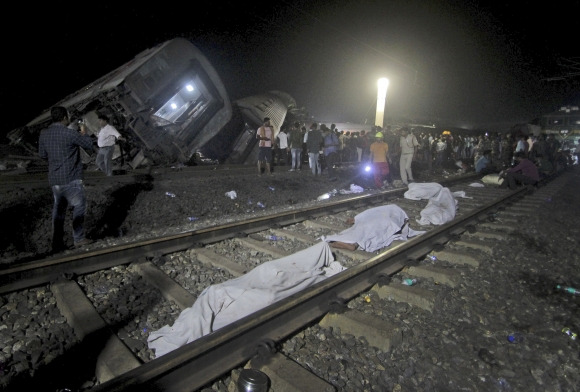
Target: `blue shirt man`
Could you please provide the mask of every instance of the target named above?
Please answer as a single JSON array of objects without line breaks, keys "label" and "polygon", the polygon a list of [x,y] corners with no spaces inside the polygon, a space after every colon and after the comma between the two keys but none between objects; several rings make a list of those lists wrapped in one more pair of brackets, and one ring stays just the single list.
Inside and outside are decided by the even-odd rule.
[{"label": "blue shirt man", "polygon": [[491,159],[492,151],[490,150],[485,150],[482,156],[479,157],[475,163],[475,169],[476,173],[487,175],[488,174],[497,173],[497,170]]},{"label": "blue shirt man", "polygon": [[64,238],[64,221],[69,205],[73,207],[73,239],[76,248],[91,242],[85,238],[84,219],[86,211],[86,200],[83,182],[83,167],[79,147],[91,151],[93,147],[92,139],[87,135],[85,125],[81,124],[80,132],[67,127],[70,121],[67,109],[60,106],[51,108],[51,115],[53,123],[41,132],[39,140],[39,156],[48,161],[48,179],[53,191],[54,201],[52,216],[53,231],[52,236],[52,249],[54,253],[65,249]]},{"label": "blue shirt man", "polygon": [[327,172],[330,180],[336,180],[334,166],[338,160],[338,152],[340,143],[338,136],[334,132],[324,125],[323,126],[323,152],[325,157],[325,161],[327,168]]}]

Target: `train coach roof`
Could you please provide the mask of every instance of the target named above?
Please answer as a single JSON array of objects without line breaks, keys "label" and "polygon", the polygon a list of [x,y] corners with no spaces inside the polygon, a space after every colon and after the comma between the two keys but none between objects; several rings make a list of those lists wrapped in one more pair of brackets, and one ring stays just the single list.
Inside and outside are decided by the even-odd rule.
[{"label": "train coach roof", "polygon": [[[186,45],[191,46],[190,42],[182,38],[177,38],[163,42],[154,47],[145,50],[138,54],[131,60],[86,86],[68,96],[52,106],[62,106],[69,107],[88,100],[102,92],[114,89],[126,79],[129,75],[170,44],[177,45]],[[36,124],[44,122],[50,118],[50,109],[47,109],[38,117],[26,124],[28,126],[33,126]]]}]

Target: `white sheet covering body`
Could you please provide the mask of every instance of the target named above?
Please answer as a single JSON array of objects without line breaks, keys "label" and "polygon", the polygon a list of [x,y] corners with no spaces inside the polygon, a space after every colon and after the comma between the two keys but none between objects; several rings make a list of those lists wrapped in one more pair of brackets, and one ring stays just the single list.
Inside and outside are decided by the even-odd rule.
[{"label": "white sheet covering body", "polygon": [[436,225],[441,225],[454,219],[458,203],[454,196],[465,197],[464,192],[458,192],[457,195],[453,193],[447,188],[437,183],[410,183],[409,190],[405,192],[404,197],[410,199],[415,200],[428,199],[428,205],[420,212],[421,218],[417,222],[421,225],[433,224]]},{"label": "white sheet covering body", "polygon": [[373,252],[388,246],[395,240],[404,240],[424,233],[424,231],[416,231],[410,228],[408,224],[404,224],[409,220],[407,214],[399,207],[395,205],[386,205],[368,209],[355,216],[353,226],[344,230],[338,234],[320,237],[322,240],[329,242],[337,241],[354,244],[355,243],[363,250],[369,252]]},{"label": "white sheet covering body", "polygon": [[243,276],[206,288],[197,299],[192,307],[183,310],[172,326],[167,325],[151,333],[148,338],[148,345],[158,357],[255,312],[279,300],[296,293],[343,270],[342,266],[334,260],[331,249],[326,242],[322,242],[289,256],[259,265]]}]

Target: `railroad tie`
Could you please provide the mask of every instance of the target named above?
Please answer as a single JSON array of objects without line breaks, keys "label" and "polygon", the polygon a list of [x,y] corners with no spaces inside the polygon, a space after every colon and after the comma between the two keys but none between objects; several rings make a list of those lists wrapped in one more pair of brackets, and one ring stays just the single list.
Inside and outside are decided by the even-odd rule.
[{"label": "railroad tie", "polygon": [[258,251],[266,253],[272,255],[273,257],[280,258],[285,257],[290,255],[291,253],[284,250],[267,244],[267,243],[250,238],[235,238],[234,240],[240,244]]},{"label": "railroad tie", "polygon": [[236,277],[243,275],[248,272],[248,268],[246,267],[230,261],[230,260],[225,257],[214,252],[209,249],[205,248],[192,248],[187,251],[195,258],[205,264],[215,266],[222,269],[227,271],[231,274]]},{"label": "railroad tie", "polygon": [[464,239],[463,237],[458,240],[453,242],[453,245],[456,246],[464,247],[476,250],[484,253],[490,256],[493,255],[493,248],[488,241],[483,241],[476,239]]},{"label": "railroad tie", "polygon": [[271,390],[287,392],[334,392],[335,388],[332,384],[328,383],[303,367],[294,361],[279,353],[272,355],[267,362],[262,364],[262,360],[254,360],[250,361],[246,368],[250,368],[257,369],[265,373],[269,378],[271,383],[270,386]]},{"label": "railroad tie", "polygon": [[332,327],[339,327],[342,334],[351,334],[358,338],[364,337],[369,344],[386,352],[390,351],[392,347],[399,345],[402,341],[402,331],[399,327],[392,323],[376,316],[364,313],[355,309],[349,309],[342,313],[327,313],[320,322],[320,326],[327,328]]},{"label": "railroad tie", "polygon": [[426,265],[424,266],[411,266],[406,269],[405,272],[413,276],[430,279],[439,284],[443,284],[450,287],[456,287],[460,283],[462,278],[461,274],[458,270],[454,269],[436,267],[434,266]]},{"label": "railroad tie", "polygon": [[[109,328],[107,324],[101,317],[76,282],[64,280],[51,284],[51,289],[56,299],[58,307],[81,341],[89,337],[93,340],[96,336],[103,340],[101,351],[98,355],[95,372],[98,381],[102,383],[119,376],[141,365],[129,349]],[[91,353],[86,353],[88,359]]]},{"label": "railroad tie", "polygon": [[303,234],[302,233],[288,230],[281,230],[273,229],[272,231],[275,235],[280,236],[284,238],[290,238],[299,241],[308,245],[313,245],[322,240],[316,239],[311,236]]},{"label": "railroad tie", "polygon": [[151,262],[133,264],[133,267],[139,274],[160,291],[164,298],[174,302],[179,305],[182,310],[190,307],[194,304],[196,297],[192,295]]},{"label": "railroad tie", "polygon": [[331,232],[338,233],[348,228],[347,226],[343,225],[330,224],[309,220],[305,220],[303,223],[306,227],[331,230]]},{"label": "railroad tie", "polygon": [[516,222],[512,223],[506,222],[500,217],[494,222],[486,222],[482,223],[477,226],[479,228],[483,228],[487,230],[493,230],[505,233],[511,233],[518,230],[519,224]]},{"label": "railroad tie", "polygon": [[381,299],[385,299],[408,303],[411,305],[418,307],[427,311],[431,312],[435,304],[436,294],[429,290],[414,286],[406,286],[398,282],[382,286],[374,285],[372,290],[378,294]]},{"label": "railroad tie", "polygon": [[488,240],[497,240],[502,241],[506,239],[506,237],[505,233],[502,233],[495,230],[480,230],[480,226],[477,226],[477,231],[473,232],[474,233],[466,232],[463,235],[467,238],[474,238]]},{"label": "railroad tie", "polygon": [[446,261],[451,264],[465,264],[476,268],[479,267],[479,261],[472,256],[466,253],[457,251],[452,251],[445,250],[441,251],[434,251],[429,254],[436,256],[438,260]]}]

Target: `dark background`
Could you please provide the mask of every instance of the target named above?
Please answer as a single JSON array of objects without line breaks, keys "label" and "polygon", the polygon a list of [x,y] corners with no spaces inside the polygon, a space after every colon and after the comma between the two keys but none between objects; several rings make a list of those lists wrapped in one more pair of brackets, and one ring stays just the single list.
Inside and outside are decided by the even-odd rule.
[{"label": "dark background", "polygon": [[492,6],[486,1],[298,1],[274,1],[262,6],[226,1],[175,3],[162,2],[129,6],[111,2],[90,3],[14,4],[16,12],[5,15],[5,27],[14,26],[7,34],[7,47],[3,53],[6,76],[2,92],[6,116],[0,136],[27,123],[60,100],[130,60],[141,51],[177,36],[188,38],[206,55],[221,77],[232,100],[272,90],[286,91],[318,121],[333,122],[374,123],[376,84],[379,77],[388,77],[391,82],[387,95],[386,116],[404,116],[417,121],[435,121],[453,126],[504,130],[517,123],[527,122],[567,104],[580,104],[580,48],[577,29],[580,1],[553,1],[539,5],[505,1]]}]

